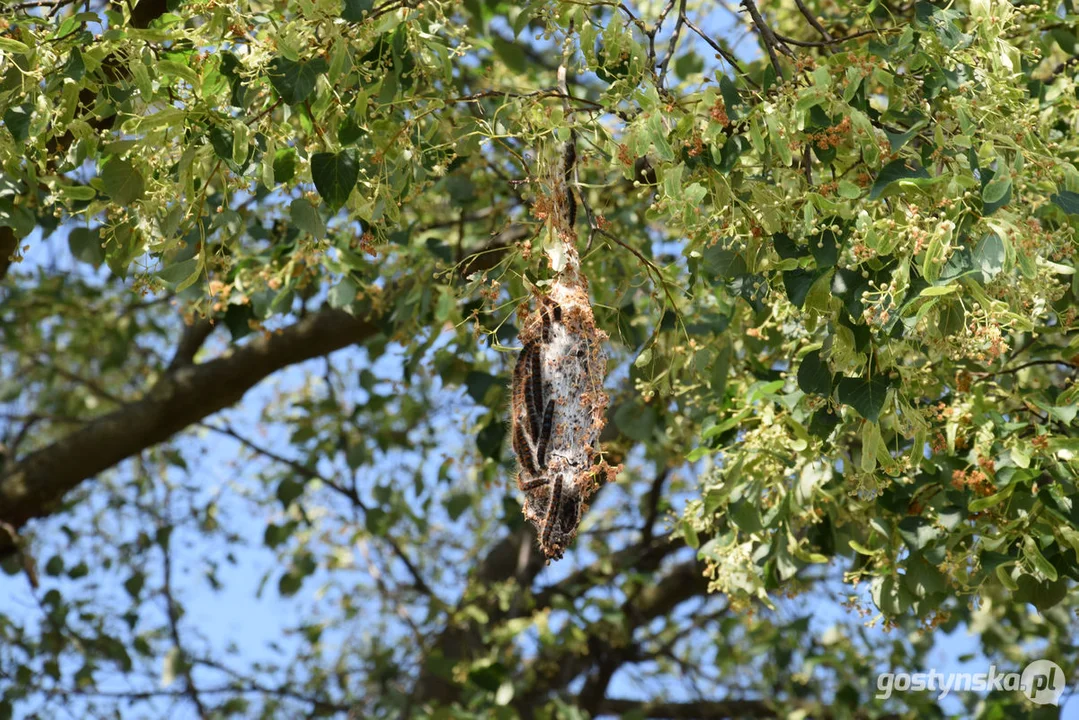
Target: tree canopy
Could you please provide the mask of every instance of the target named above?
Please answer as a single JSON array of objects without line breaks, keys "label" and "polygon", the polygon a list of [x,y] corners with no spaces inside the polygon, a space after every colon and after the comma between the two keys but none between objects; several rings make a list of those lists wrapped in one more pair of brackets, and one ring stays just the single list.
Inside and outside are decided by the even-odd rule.
[{"label": "tree canopy", "polygon": [[[263,717],[912,717],[956,711],[931,693],[875,699],[877,671],[920,668],[946,632],[969,629],[979,657],[1021,670],[1026,658],[1047,657],[1078,677],[1079,479],[1076,229],[1079,225],[1079,16],[1071,0],[640,1],[360,0],[40,0],[4,3],[0,20],[0,552],[0,716]],[[622,471],[601,487],[564,559],[547,566],[521,510],[507,412],[523,312],[550,288],[566,258],[553,216],[564,181],[574,199],[576,246],[598,329],[609,336],[604,460]],[[191,618],[192,606],[271,606],[274,621],[258,639],[221,638]],[[1057,716],[1016,692],[956,693],[948,700],[981,717]],[[567,146],[574,171],[560,179]]]}]

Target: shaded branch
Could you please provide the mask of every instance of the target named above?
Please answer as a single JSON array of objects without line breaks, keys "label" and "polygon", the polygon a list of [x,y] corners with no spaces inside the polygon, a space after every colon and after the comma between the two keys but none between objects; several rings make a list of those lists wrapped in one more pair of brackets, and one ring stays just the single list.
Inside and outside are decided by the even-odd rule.
[{"label": "shaded branch", "polygon": [[[165,374],[141,399],[92,421],[63,438],[9,466],[0,477],[0,520],[19,530],[31,519],[47,516],[57,509],[64,495],[88,479],[147,448],[164,441],[190,425],[240,401],[246,392],[272,373],[288,366],[321,356],[369,338],[379,332],[375,321],[358,319],[341,310],[324,309],[278,332],[261,336],[230,354],[202,364],[183,366]],[[0,557],[10,552],[14,546],[5,538],[0,536]]]},{"label": "shaded branch", "polygon": [[168,367],[168,371],[173,371],[183,366],[192,364],[195,355],[213,331],[214,326],[208,318],[201,318],[196,320],[190,325],[185,327],[173,358]]},{"label": "shaded branch", "polygon": [[0,227],[0,281],[5,277],[13,261],[13,257],[17,251],[19,246],[18,240],[15,236],[13,228],[5,226]]}]

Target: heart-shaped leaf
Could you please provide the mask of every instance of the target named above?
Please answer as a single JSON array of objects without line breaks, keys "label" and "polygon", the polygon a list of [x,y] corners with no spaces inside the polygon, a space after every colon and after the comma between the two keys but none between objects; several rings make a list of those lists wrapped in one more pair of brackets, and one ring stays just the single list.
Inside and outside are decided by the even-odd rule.
[{"label": "heart-shaped leaf", "polygon": [[832,374],[826,363],[822,361],[819,350],[808,353],[802,360],[797,373],[797,380],[799,388],[808,394],[816,393],[827,397],[831,394],[833,383]]},{"label": "heart-shaped leaf", "polygon": [[889,387],[888,379],[878,376],[863,378],[842,378],[839,383],[838,390],[838,398],[843,404],[851,406],[864,418],[872,422],[877,421],[883,408]]},{"label": "heart-shaped leaf", "polygon": [[311,161],[312,178],[319,194],[331,209],[335,211],[345,204],[359,177],[359,161],[357,153],[352,150],[346,150],[339,153],[319,153],[312,156]]},{"label": "heart-shaped leaf", "polygon": [[320,57],[306,61],[295,62],[282,57],[277,57],[269,63],[267,71],[271,84],[284,101],[291,105],[303,102],[311,93],[314,89],[317,77],[328,70],[328,63]]},{"label": "heart-shaped leaf", "polygon": [[891,162],[882,169],[874,182],[869,195],[870,200],[878,199],[893,182],[907,179],[930,178],[929,174],[924,168],[912,166],[906,161],[900,159]]},{"label": "heart-shaped leaf", "polygon": [[105,191],[116,204],[127,205],[136,201],[142,197],[145,191],[145,184],[141,173],[130,162],[115,157],[106,164],[101,173],[101,180]]}]

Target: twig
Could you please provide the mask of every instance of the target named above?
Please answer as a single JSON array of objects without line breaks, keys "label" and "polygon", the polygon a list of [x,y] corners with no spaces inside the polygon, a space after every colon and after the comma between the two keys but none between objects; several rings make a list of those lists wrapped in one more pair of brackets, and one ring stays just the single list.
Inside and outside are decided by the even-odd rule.
[{"label": "twig", "polygon": [[818,31],[827,43],[834,42],[833,38],[823,26],[819,22],[802,0],[795,0],[798,9],[814,29]]},{"label": "twig", "polygon": [[[338,494],[346,498],[357,508],[367,514],[369,509],[364,501],[354,489],[347,488],[297,461],[281,456],[266,448],[262,447],[228,427],[220,427],[201,421],[200,426],[212,431],[232,438],[254,452],[276,462],[287,466],[306,479],[319,481]],[[390,547],[412,577],[414,588],[438,602],[439,600],[417,569],[395,540],[388,533],[380,536]]]},{"label": "twig", "polygon": [[304,106],[311,120],[312,125],[323,144],[326,145],[326,139],[314,115],[310,105],[309,100],[305,99],[304,102]]},{"label": "twig", "polygon": [[802,47],[824,47],[841,44],[848,41],[868,36],[876,36],[882,34],[882,31],[871,29],[850,34],[840,38],[835,38],[828,41],[803,41],[778,33],[774,33],[776,37],[784,43]]},{"label": "twig", "polygon": [[783,50],[788,54],[792,54],[790,50],[780,43],[762,17],[754,0],[742,0],[742,5],[748,12],[760,36],[777,76],[781,81],[786,79],[776,53],[776,48]]},{"label": "twig", "polygon": [[595,230],[600,234],[633,254],[645,265],[646,271],[649,275],[655,274],[656,281],[662,288],[667,299],[670,304],[672,309],[681,320],[675,301],[669,290],[667,282],[663,278],[658,268],[638,250],[627,244],[617,237],[608,231],[597,226]]},{"label": "twig", "polygon": [[49,8],[53,9],[50,15],[59,9],[75,1],[76,0],[37,0],[30,2],[26,2],[3,8],[6,11],[12,12],[26,9]]},{"label": "twig", "polygon": [[667,16],[674,7],[675,0],[668,0],[650,31],[647,33],[649,40],[649,62],[654,63],[656,58],[655,43],[655,39],[663,24]]},{"label": "twig", "polygon": [[179,656],[185,684],[185,694],[195,707],[199,717],[203,720],[207,720],[210,716],[202,701],[194,681],[188,654],[183,648],[179,631],[179,620],[181,612],[172,592],[172,572],[171,553],[166,542],[162,547],[164,560],[162,593],[166,601],[169,630],[173,644]]},{"label": "twig", "polygon": [[685,22],[685,18],[686,0],[679,0],[679,8],[677,21],[670,40],[667,55],[661,63],[659,69],[658,84],[662,87],[664,84],[666,75],[668,71],[670,62],[674,55],[682,27]]},{"label": "twig", "polygon": [[651,485],[647,501],[648,513],[642,531],[642,537],[641,544],[644,545],[650,544],[654,536],[654,527],[655,523],[658,518],[659,504],[663,487],[670,473],[670,468],[665,468],[656,475]]},{"label": "twig", "polygon": [[1065,360],[1059,359],[1038,359],[1026,362],[1015,367],[996,371],[977,372],[970,374],[978,376],[976,382],[1001,375],[1013,374],[1030,367],[1044,365],[1061,365],[1075,369],[1079,369],[1079,364]]},{"label": "twig", "polygon": [[125,400],[113,394],[106,390],[94,381],[84,378],[58,364],[50,364],[50,367],[59,374],[72,381],[80,384],[99,397],[119,405],[125,405]]},{"label": "twig", "polygon": [[703,40],[747,81],[755,87],[759,88],[759,86],[746,72],[731,53],[722,48],[718,43],[705,33],[690,20],[687,16],[683,16],[683,22]]}]

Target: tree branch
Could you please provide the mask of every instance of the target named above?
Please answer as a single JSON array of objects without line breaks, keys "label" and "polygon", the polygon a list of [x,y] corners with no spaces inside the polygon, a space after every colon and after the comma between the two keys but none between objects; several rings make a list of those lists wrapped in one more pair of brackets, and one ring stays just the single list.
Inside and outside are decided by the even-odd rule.
[{"label": "tree branch", "polygon": [[769,58],[779,80],[784,80],[785,76],[776,54],[776,47],[790,54],[789,49],[782,45],[771,29],[764,20],[754,0],[742,0],[742,5],[748,12],[761,38],[762,43],[767,51]]},{"label": "tree branch", "polygon": [[[67,436],[9,466],[0,477],[0,520],[19,530],[31,519],[47,516],[57,508],[64,495],[84,481],[197,422],[238,402],[245,393],[266,377],[287,366],[324,355],[375,335],[379,330],[374,320],[360,320],[343,311],[325,309],[277,332],[260,337],[228,355],[202,364],[182,366],[169,372],[140,399],[92,421]],[[0,558],[15,548],[6,536],[0,536]]]},{"label": "tree branch", "polygon": [[213,331],[215,327],[207,317],[195,320],[191,325],[186,326],[179,342],[174,356],[168,368],[170,372],[183,366],[192,364],[196,354]]},{"label": "tree branch", "polygon": [[796,5],[801,13],[815,30],[821,35],[825,42],[829,44],[833,42],[833,38],[821,24],[810,10],[805,4],[803,0],[795,0]]},{"label": "tree branch", "polygon": [[[658,83],[662,88],[666,77],[671,60],[674,56],[682,27],[685,21],[686,0],[679,0],[679,9],[675,27],[670,38],[668,53],[660,64],[659,71]],[[657,29],[659,24],[657,21]]]},{"label": "tree branch", "polygon": [[0,280],[3,280],[13,262],[13,257],[17,251],[19,244],[14,232],[13,228],[4,226],[0,228]]}]

